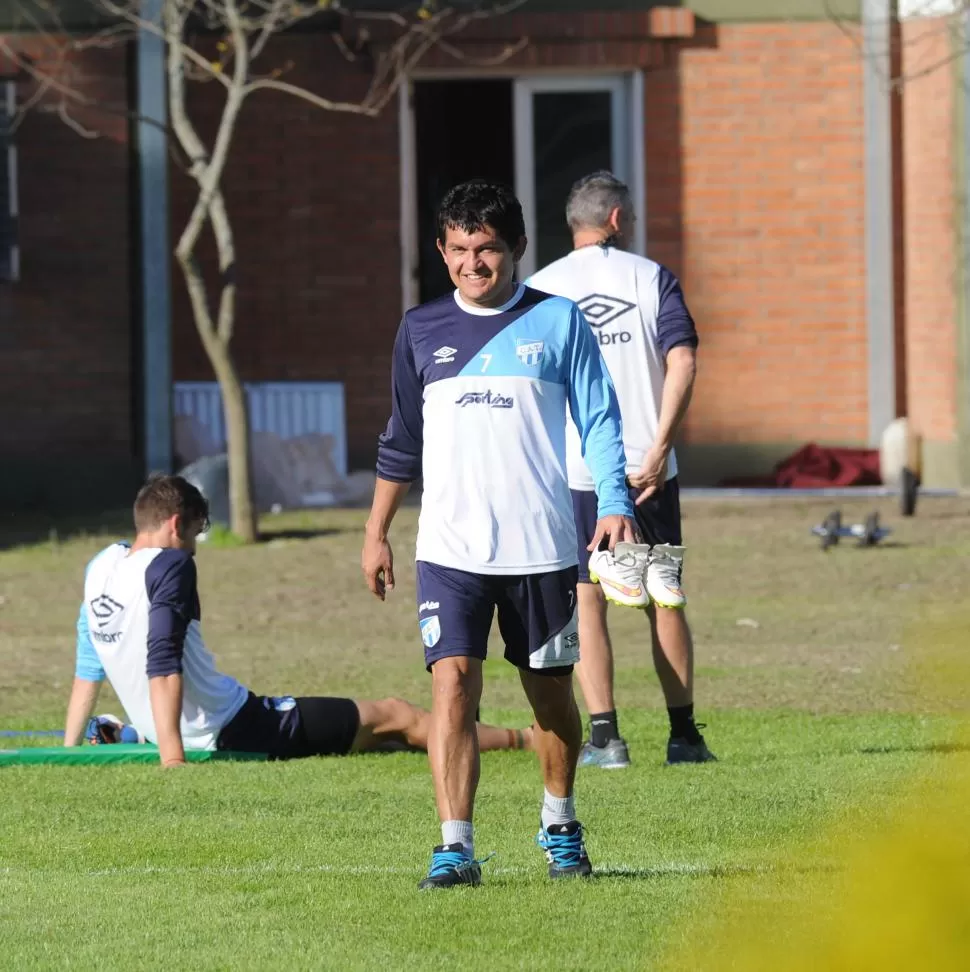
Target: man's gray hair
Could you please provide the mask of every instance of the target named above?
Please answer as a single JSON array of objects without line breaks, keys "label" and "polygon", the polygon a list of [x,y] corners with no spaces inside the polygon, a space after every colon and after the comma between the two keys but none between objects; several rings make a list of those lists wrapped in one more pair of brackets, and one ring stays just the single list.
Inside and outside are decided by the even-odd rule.
[{"label": "man's gray hair", "polygon": [[601,229],[606,225],[613,210],[619,208],[628,215],[632,215],[632,198],[628,187],[609,171],[601,170],[581,178],[572,186],[566,205],[566,219],[571,230],[575,232],[581,229]]}]

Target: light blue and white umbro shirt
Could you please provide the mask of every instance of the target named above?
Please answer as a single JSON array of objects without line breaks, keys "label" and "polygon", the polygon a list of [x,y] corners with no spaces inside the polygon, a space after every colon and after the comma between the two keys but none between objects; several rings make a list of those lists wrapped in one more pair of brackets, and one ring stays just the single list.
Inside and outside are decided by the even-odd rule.
[{"label": "light blue and white umbro shirt", "polygon": [[187,551],[153,548],[131,552],[128,543],[115,543],[105,549],[89,563],[85,574],[84,597],[77,622],[76,677],[89,681],[101,681],[107,676],[131,723],[148,741],[157,742],[149,691],[149,678],[180,673],[183,679],[181,731],[185,750],[215,750],[219,732],[240,710],[250,693],[233,678],[219,672],[203,641],[195,561]]},{"label": "light blue and white umbro shirt", "polygon": [[423,476],[423,493],[415,559],[478,574],[535,574],[563,569],[577,564],[576,535],[566,469],[566,404],[575,424],[580,447],[596,484],[599,516],[633,514],[626,483],[618,400],[595,338],[575,303],[519,285],[511,299],[500,308],[484,309],[468,305],[456,293],[407,311],[397,334],[392,363],[392,416],[380,439],[377,470],[380,479],[407,483]]}]

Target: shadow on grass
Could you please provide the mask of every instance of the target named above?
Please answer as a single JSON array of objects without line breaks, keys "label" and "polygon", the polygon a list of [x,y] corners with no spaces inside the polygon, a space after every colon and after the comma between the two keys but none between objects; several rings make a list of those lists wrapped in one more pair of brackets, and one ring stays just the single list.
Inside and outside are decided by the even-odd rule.
[{"label": "shadow on grass", "polygon": [[904,753],[953,754],[970,752],[970,744],[960,743],[930,743],[922,745],[880,746],[865,747],[857,751],[862,755],[890,755]]},{"label": "shadow on grass", "polygon": [[84,515],[51,515],[32,512],[8,511],[0,517],[0,551],[16,548],[46,544],[56,546],[74,539],[92,536],[111,536],[118,539],[130,537],[132,530],[130,510],[124,509]]},{"label": "shadow on grass", "polygon": [[278,540],[309,540],[346,534],[357,531],[345,528],[328,527],[324,528],[285,528],[278,530],[261,530],[259,539],[259,543],[266,543]]},{"label": "shadow on grass", "polygon": [[598,880],[633,880],[640,881],[681,876],[687,878],[729,878],[758,876],[770,873],[808,874],[836,872],[841,869],[836,865],[820,863],[816,864],[794,865],[696,864],[674,864],[649,867],[629,868],[620,866],[597,868],[591,878]]}]

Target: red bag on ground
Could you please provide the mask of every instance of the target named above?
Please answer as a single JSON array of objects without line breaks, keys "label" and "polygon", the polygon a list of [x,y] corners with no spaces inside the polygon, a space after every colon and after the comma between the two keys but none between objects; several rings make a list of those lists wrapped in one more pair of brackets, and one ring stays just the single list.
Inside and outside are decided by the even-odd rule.
[{"label": "red bag on ground", "polygon": [[719,485],[723,487],[771,487],[804,489],[880,485],[879,451],[874,449],[826,448],[810,443],[777,464],[772,475],[757,477],[743,477],[724,480]]}]

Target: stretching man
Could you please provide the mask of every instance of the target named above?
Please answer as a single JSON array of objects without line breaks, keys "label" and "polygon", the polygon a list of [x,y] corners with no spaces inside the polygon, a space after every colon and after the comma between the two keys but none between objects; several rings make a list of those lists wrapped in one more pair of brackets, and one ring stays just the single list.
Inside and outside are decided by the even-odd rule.
[{"label": "stretching man", "polygon": [[[67,713],[64,744],[79,745],[96,703],[100,684],[107,676],[137,733],[158,745],[163,766],[184,765],[186,750],[222,750],[264,753],[273,760],[391,748],[427,748],[431,715],[396,698],[373,701],[320,697],[258,697],[234,679],[218,671],[202,640],[194,553],[197,535],[208,527],[208,504],[197,488],[179,476],[155,476],[142,487],[134,503],[135,538],[133,544],[114,543],[97,555],[86,569],[84,597],[78,621],[76,674]],[[531,730],[515,731],[477,725],[481,749],[531,748]]]},{"label": "stretching man", "polygon": [[450,190],[439,208],[437,244],[457,291],[405,313],[392,354],[392,416],[379,444],[377,485],[362,552],[362,567],[370,590],[382,600],[395,581],[387,531],[411,483],[423,474],[423,491],[416,550],[419,627],[433,686],[432,726],[428,749],[443,834],[422,889],[480,883],[481,868],[474,858],[472,819],[480,768],[474,717],[482,692],[482,667],[495,611],[508,661],[515,666],[536,719],[532,732],[546,786],[537,841],[547,856],[550,877],[584,876],[592,872],[573,798],[574,775],[583,737],[572,687],[572,669],[579,656],[575,611],[577,567],[576,537],[566,471],[565,430],[567,401],[598,493],[598,511],[590,548],[633,539],[632,504],[627,493],[617,399],[593,335],[575,303],[516,285],[513,272],[527,245],[520,203],[506,187],[472,181]]},{"label": "stretching man", "polygon": [[[668,707],[670,726],[666,764],[713,761],[693,714],[693,644],[684,609],[686,599],[681,586],[683,555],[677,464],[672,444],[690,403],[696,368],[697,333],[677,279],[667,268],[626,251],[635,220],[629,189],[609,172],[597,172],[577,182],[570,193],[565,214],[573,234],[574,250],[531,277],[529,285],[578,301],[599,343],[615,385],[621,409],[628,476],[639,531],[652,550],[621,547],[615,558],[605,551],[595,551],[591,560],[580,557],[578,596],[582,661],[577,671],[591,721],[591,736],[583,749],[581,764],[621,769],[630,763],[627,745],[620,736],[613,692],[613,653],[606,619],[608,599],[630,606],[646,607],[650,627],[653,659]],[[581,554],[594,532],[597,486],[586,465],[578,437],[567,427],[568,467]]]}]

